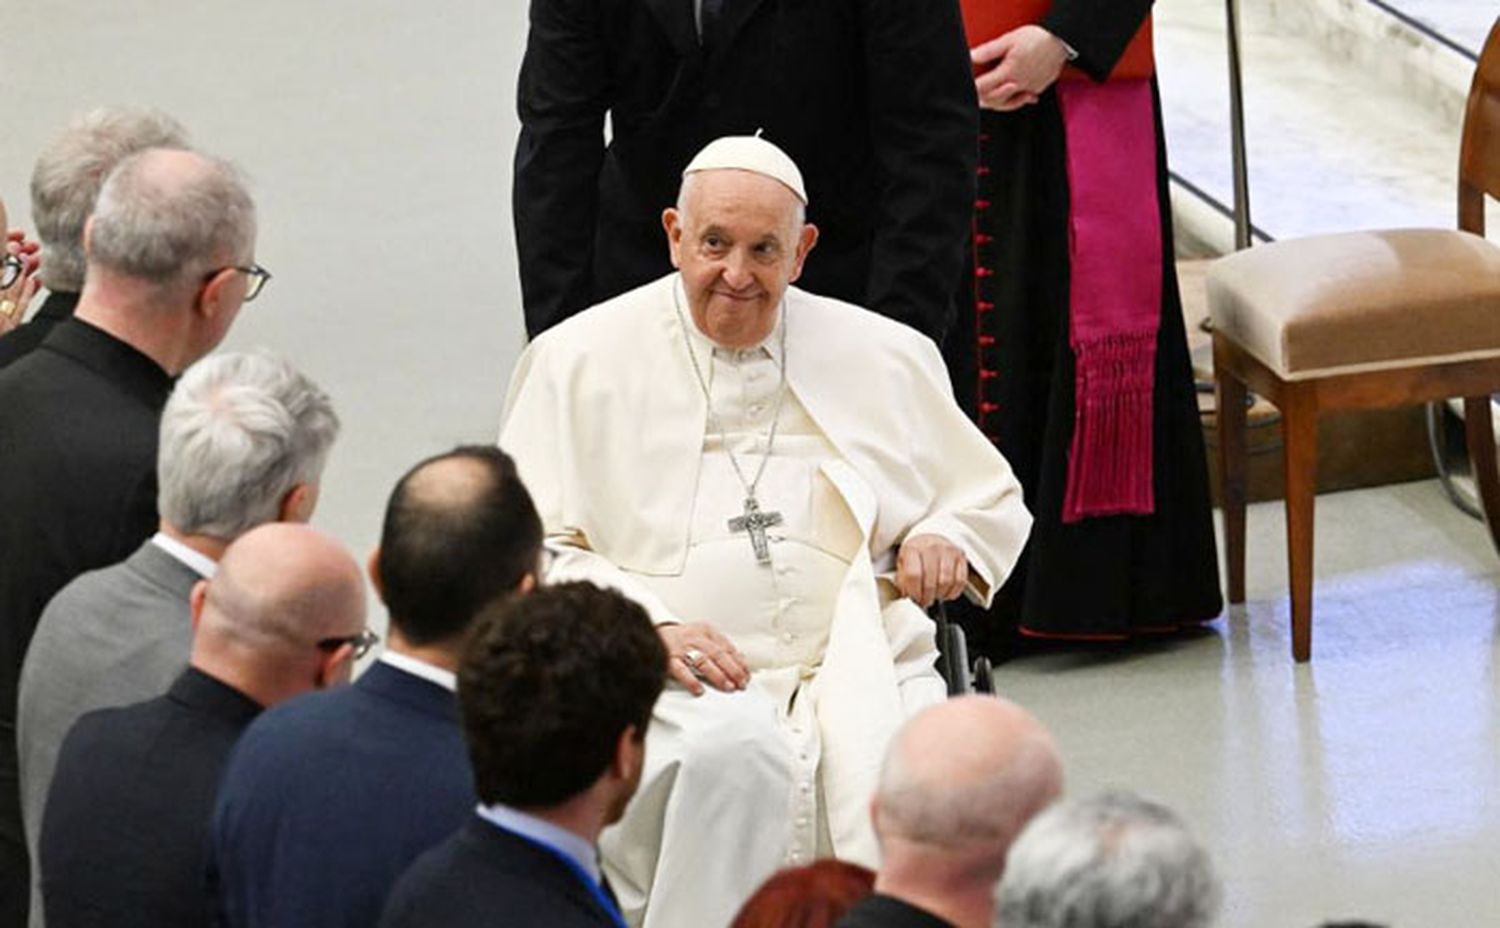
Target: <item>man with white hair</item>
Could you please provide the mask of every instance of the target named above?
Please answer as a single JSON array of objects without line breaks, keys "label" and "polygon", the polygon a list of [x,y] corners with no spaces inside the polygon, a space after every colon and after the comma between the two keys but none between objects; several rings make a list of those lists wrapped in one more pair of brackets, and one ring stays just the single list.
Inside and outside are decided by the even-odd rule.
[{"label": "man with white hair", "polygon": [[174,378],[220,343],[244,301],[253,299],[269,274],[254,263],[255,207],[236,170],[226,162],[181,150],[149,149],[122,160],[106,179],[85,233],[87,275],[74,317],[57,324],[38,348],[0,373],[0,566],[0,775],[0,925],[15,925],[27,909],[26,859],[17,782],[14,725],[18,678],[27,645],[44,605],[62,586],[82,572],[122,560],[157,528],[155,469],[159,419]]},{"label": "man with white hair", "polygon": [[991,928],[996,886],[1006,868],[1010,847],[1027,822],[1062,791],[1063,770],[1052,738],[1040,722],[1016,704],[989,696],[967,696],[927,709],[906,724],[890,747],[870,810],[883,855],[872,895],[858,903],[838,924],[838,928]]},{"label": "man with white hair", "polygon": [[83,285],[86,263],[83,244],[85,222],[93,211],[100,188],[115,165],[129,155],[150,148],[187,149],[187,132],[174,118],[156,109],[133,107],[104,107],[88,112],[69,123],[40,153],[31,177],[31,215],[40,240],[47,297],[30,320],[0,340],[0,369],[36,349],[55,325],[73,315]]},{"label": "man with white hair", "polygon": [[[603,861],[628,919],[649,926],[726,924],[744,899],[777,868],[827,854],[874,864],[877,850],[865,811],[885,744],[906,714],[946,695],[934,666],[933,627],[922,608],[966,593],[984,603],[1013,566],[1030,523],[1008,465],[955,405],[936,346],[913,330],[858,307],[791,288],[819,234],[803,220],[807,196],[798,167],[779,149],[759,138],[728,137],[709,144],[687,167],[677,206],[662,215],[675,272],[551,328],[528,347],[513,376],[500,443],[512,453],[535,500],[555,556],[549,579],[580,578],[614,586],[647,607],[667,648],[673,680],[653,714],[643,786],[621,823],[602,838]],[[723,835],[734,835],[735,854],[726,854]]]},{"label": "man with white hair", "polygon": [[1014,844],[998,896],[996,928],[1094,928],[1206,928],[1215,921],[1222,893],[1208,854],[1171,809],[1128,793],[1108,792],[1091,799],[1061,802],[1034,818]]},{"label": "man with white hair", "polygon": [[67,731],[80,716],[93,709],[128,704],[159,695],[186,666],[192,637],[188,595],[196,583],[212,576],[227,545],[246,532],[269,521],[306,522],[314,512],[325,462],[340,426],[327,393],[285,361],[265,354],[222,354],[199,361],[180,378],[162,414],[158,468],[159,531],[123,562],[78,576],[51,600],[39,620],[21,674],[18,716],[18,744],[26,830],[33,852],[58,750]]}]

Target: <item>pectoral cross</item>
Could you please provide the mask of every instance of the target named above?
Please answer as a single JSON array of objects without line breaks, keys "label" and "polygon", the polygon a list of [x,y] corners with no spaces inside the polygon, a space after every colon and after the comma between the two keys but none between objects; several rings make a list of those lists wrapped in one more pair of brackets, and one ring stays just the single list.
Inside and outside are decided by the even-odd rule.
[{"label": "pectoral cross", "polygon": [[744,502],[744,514],[728,520],[728,526],[731,532],[748,531],[757,561],[762,564],[770,564],[770,556],[766,528],[781,524],[782,516],[778,511],[762,512],[754,496],[748,496]]}]

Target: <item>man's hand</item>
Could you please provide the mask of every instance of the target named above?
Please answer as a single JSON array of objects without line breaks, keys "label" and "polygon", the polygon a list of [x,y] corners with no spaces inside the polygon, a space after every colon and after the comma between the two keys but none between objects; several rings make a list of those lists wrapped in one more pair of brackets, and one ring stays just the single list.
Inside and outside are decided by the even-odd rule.
[{"label": "man's hand", "polygon": [[1040,95],[1056,81],[1068,59],[1068,53],[1064,42],[1040,26],[1025,25],[971,49],[971,61],[977,66],[999,62],[979,75],[975,84],[981,107],[999,111],[1011,111],[1036,102]]},{"label": "man's hand", "polygon": [[703,695],[703,681],[719,690],[728,692],[742,690],[748,685],[750,673],[743,657],[728,639],[709,625],[701,623],[659,625],[657,630],[669,654],[668,668],[670,675],[696,696]]},{"label": "man's hand", "polygon": [[945,538],[933,533],[908,537],[902,544],[898,552],[896,585],[900,592],[914,601],[924,609],[929,608],[937,599],[952,600],[962,595],[967,582],[968,566],[966,557],[962,550]]}]

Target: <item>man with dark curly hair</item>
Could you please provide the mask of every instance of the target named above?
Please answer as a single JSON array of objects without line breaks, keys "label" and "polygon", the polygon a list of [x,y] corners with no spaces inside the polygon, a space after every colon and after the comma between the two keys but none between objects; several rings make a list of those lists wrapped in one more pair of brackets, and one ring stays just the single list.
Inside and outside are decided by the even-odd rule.
[{"label": "man with dark curly hair", "polygon": [[393,890],[380,924],[385,928],[504,925],[508,928],[565,928],[625,924],[611,889],[602,876],[596,845],[602,828],[618,820],[639,783],[644,764],[645,732],[666,677],[667,652],[643,608],[615,592],[577,581],[504,602],[484,617],[458,671],[461,713],[481,806],[458,833],[419,858]]}]

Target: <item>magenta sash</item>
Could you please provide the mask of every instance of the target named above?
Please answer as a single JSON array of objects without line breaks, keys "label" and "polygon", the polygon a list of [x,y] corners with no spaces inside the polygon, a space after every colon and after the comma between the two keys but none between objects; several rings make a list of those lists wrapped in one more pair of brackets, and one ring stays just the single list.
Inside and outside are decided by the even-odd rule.
[{"label": "magenta sash", "polygon": [[1065,130],[1070,198],[1069,229],[1070,271],[1070,344],[1075,356],[1075,425],[1070,449],[1062,517],[1065,524],[1096,516],[1153,513],[1153,393],[1157,336],[1162,308],[1163,243],[1157,183],[1157,159],[1152,92],[1149,80],[1136,78],[1097,83],[1087,80],[1062,80],[1056,83]]}]

